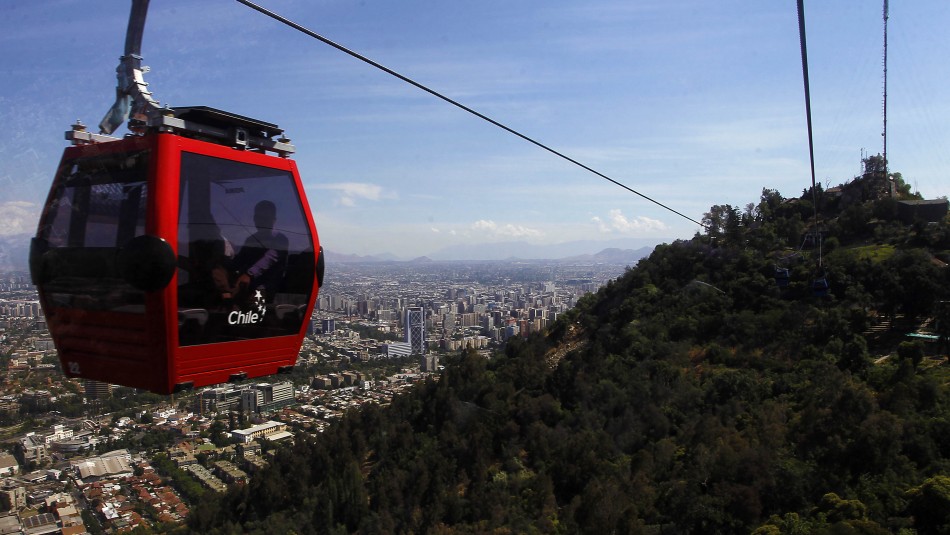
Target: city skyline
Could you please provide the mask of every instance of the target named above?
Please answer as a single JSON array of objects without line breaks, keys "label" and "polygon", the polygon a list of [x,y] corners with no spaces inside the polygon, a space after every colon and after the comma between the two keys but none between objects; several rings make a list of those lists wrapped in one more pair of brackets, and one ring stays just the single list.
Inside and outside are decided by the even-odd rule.
[{"label": "city skyline", "polygon": [[[713,204],[756,202],[764,186],[792,198],[810,185],[797,19],[794,2],[763,4],[692,2],[636,3],[614,1],[457,5],[310,2],[274,0],[263,5],[553,147],[698,221]],[[522,242],[533,245],[626,238],[659,242],[691,237],[700,227],[233,1],[153,0],[142,46],[150,88],[163,104],[210,106],[280,124],[292,140],[324,247],[341,254],[415,256],[470,244]],[[47,3],[11,3],[0,8],[0,36],[8,53],[2,62],[0,157],[0,236],[32,234],[64,143],[62,134],[77,118],[94,127],[111,104],[128,14],[128,2],[96,3],[61,0]],[[811,2],[806,8],[818,182],[835,185],[860,174],[860,155],[881,153],[882,6]],[[946,157],[938,149],[950,142],[950,109],[938,98],[950,75],[938,67],[950,41],[943,29],[950,7],[934,0],[907,6],[892,6],[889,23],[888,154],[892,167],[928,199],[946,194]]]}]

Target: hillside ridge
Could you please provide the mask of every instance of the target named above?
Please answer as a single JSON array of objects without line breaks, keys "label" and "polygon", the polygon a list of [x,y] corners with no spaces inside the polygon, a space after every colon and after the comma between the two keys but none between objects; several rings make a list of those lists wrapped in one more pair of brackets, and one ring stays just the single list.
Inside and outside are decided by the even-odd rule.
[{"label": "hillside ridge", "polygon": [[[393,400],[393,405],[352,411],[317,438],[299,435],[293,446],[278,448],[270,466],[244,487],[196,506],[189,528],[210,533],[286,531],[385,533],[940,533],[950,524],[950,368],[947,362],[950,275],[942,262],[950,248],[948,218],[903,220],[896,198],[875,187],[850,199],[820,192],[816,208],[810,191],[790,200],[767,188],[758,203],[742,210],[726,205],[712,207],[704,219],[708,230],[692,239],[661,245],[624,275],[584,298],[543,335],[511,339],[504,352],[486,359],[470,349],[446,358],[444,374]],[[819,278],[828,283],[822,292],[815,286]]]}]

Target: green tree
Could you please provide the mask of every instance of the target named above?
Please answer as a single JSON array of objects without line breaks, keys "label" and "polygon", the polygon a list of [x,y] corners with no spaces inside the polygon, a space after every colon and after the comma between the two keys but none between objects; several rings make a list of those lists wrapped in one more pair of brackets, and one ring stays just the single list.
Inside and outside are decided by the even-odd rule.
[{"label": "green tree", "polygon": [[703,217],[702,222],[706,228],[707,235],[714,237],[724,237],[734,242],[739,238],[742,221],[742,217],[739,209],[727,204],[723,205],[715,205],[711,207],[709,212],[705,213]]},{"label": "green tree", "polygon": [[925,480],[920,486],[910,489],[905,495],[908,500],[907,511],[913,518],[913,524],[918,533],[922,535],[950,534],[950,477],[943,475],[938,475]]},{"label": "green tree", "polygon": [[901,342],[898,348],[898,357],[911,363],[914,369],[916,369],[922,361],[924,357],[924,349],[923,344],[918,341],[911,342]]},{"label": "green tree", "polygon": [[880,153],[876,155],[870,155],[862,159],[863,168],[865,174],[878,173],[884,173],[887,167],[887,162]]}]

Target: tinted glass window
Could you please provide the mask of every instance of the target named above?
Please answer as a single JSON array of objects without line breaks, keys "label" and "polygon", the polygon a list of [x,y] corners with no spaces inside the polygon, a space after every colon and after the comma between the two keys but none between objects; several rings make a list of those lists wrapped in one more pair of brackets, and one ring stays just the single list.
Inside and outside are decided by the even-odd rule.
[{"label": "tinted glass window", "polygon": [[39,230],[38,237],[51,248],[44,256],[45,271],[50,275],[44,288],[51,304],[58,306],[143,312],[144,295],[122,279],[116,271],[115,258],[117,249],[145,232],[147,197],[148,150],[75,159],[63,163],[43,227]]},{"label": "tinted glass window", "polygon": [[304,321],[303,315],[313,287],[314,259],[312,240],[293,177],[290,172],[184,152],[182,156],[182,181],[179,223],[179,336],[181,345],[192,345],[296,334]]}]

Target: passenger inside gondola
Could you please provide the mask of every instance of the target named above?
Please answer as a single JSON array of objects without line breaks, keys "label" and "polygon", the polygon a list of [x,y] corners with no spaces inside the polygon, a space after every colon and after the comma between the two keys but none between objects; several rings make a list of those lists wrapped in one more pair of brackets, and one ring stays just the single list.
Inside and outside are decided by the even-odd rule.
[{"label": "passenger inside gondola", "polygon": [[180,300],[183,305],[205,307],[213,309],[220,309],[229,306],[234,294],[234,288],[229,279],[229,259],[226,253],[226,242],[223,238],[197,240],[191,243],[191,254],[189,258],[189,267],[190,283],[180,291]]},{"label": "passenger inside gondola", "polygon": [[277,217],[276,205],[268,199],[255,204],[253,220],[257,231],[248,237],[233,261],[233,269],[236,276],[235,282],[236,300],[242,302],[253,299],[258,291],[262,292],[265,302],[273,302],[274,297],[283,279],[287,263],[288,247],[288,238],[275,228]]}]

